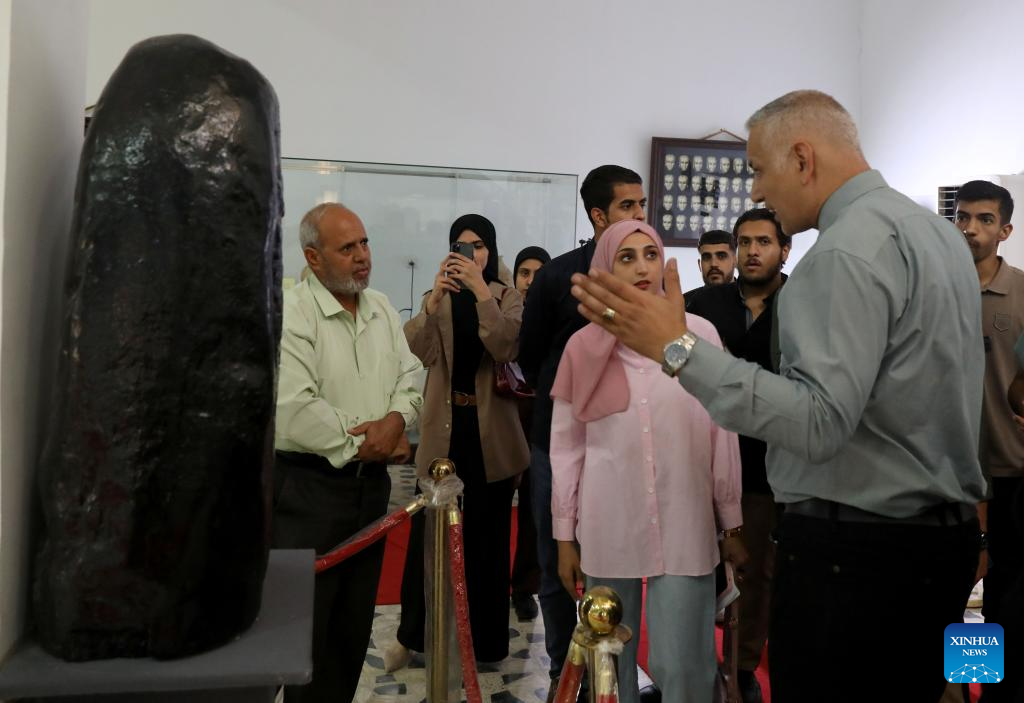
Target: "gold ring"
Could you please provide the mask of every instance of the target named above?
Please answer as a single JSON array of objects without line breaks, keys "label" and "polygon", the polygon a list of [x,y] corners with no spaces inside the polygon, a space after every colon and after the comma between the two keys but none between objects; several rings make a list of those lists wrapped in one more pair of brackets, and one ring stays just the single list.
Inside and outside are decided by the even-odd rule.
[{"label": "gold ring", "polygon": [[617,314],[615,310],[607,306],[603,312],[602,311],[602,316],[605,320],[609,322],[613,322],[616,315]]}]

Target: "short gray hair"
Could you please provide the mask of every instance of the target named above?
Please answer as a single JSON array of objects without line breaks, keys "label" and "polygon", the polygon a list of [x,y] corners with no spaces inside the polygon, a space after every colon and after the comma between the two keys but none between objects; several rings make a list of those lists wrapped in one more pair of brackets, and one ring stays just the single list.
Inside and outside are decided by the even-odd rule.
[{"label": "short gray hair", "polygon": [[312,247],[319,249],[320,242],[319,225],[322,218],[326,211],[335,207],[344,208],[343,204],[336,202],[326,202],[315,206],[304,215],[300,223],[299,230],[299,238],[300,244],[303,249]]},{"label": "short gray hair", "polygon": [[755,112],[746,122],[748,132],[760,127],[768,143],[774,144],[779,137],[808,129],[856,152],[861,153],[857,128],[848,111],[832,96],[816,90],[798,90],[786,94],[770,102]]}]

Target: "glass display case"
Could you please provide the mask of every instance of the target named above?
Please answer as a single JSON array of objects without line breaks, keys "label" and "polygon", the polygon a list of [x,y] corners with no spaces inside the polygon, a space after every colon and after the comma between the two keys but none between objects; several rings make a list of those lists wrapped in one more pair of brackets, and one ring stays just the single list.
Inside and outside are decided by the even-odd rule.
[{"label": "glass display case", "polygon": [[460,215],[477,212],[494,222],[501,259],[511,268],[518,250],[531,245],[544,246],[554,257],[576,245],[577,175],[572,175],[284,158],[282,162],[285,208],[282,230],[283,267],[286,287],[298,281],[305,264],[298,238],[299,221],[310,208],[325,201],[339,201],[355,211],[364,222],[369,236],[373,263],[370,286],[386,294],[405,321],[412,310],[418,311],[423,294],[431,288],[434,276],[448,250],[448,234],[451,223]]}]

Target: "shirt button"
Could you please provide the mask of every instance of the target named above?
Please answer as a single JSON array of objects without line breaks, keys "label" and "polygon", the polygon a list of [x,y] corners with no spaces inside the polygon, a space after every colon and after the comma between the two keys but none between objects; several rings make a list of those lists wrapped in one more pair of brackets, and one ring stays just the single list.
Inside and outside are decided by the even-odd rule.
[{"label": "shirt button", "polygon": [[656,517],[652,517],[651,520],[651,524],[655,524],[657,523],[657,519]]},{"label": "shirt button", "polygon": [[648,489],[648,493],[651,494],[655,493],[654,492],[654,488],[653,487],[649,487]]},{"label": "shirt button", "polygon": [[639,372],[641,374],[645,374],[646,369],[640,369]]},{"label": "shirt button", "polygon": [[640,400],[641,404],[642,405],[646,405],[648,401],[647,400],[646,398]]},{"label": "shirt button", "polygon": [[450,424],[445,423],[447,424],[444,425],[445,429],[449,429],[450,428]]},{"label": "shirt button", "polygon": [[644,433],[649,433],[649,429],[648,427],[644,427],[643,430]]},{"label": "shirt button", "polygon": [[449,405],[451,405],[451,401],[449,398],[447,401],[446,399],[446,404]]},{"label": "shirt button", "polygon": [[652,462],[653,461],[653,457],[649,455],[649,456],[646,457],[646,461],[648,462]]}]

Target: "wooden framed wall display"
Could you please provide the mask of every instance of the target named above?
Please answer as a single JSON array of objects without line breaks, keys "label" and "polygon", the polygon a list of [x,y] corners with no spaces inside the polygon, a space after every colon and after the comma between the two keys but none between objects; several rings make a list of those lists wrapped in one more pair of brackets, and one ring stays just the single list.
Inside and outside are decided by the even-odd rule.
[{"label": "wooden framed wall display", "polygon": [[663,237],[665,245],[696,247],[700,236],[707,231],[717,229],[731,232],[738,217],[755,206],[751,197],[753,173],[746,159],[746,143],[741,141],[698,140],[654,137],[652,141],[648,215],[648,221]]}]

